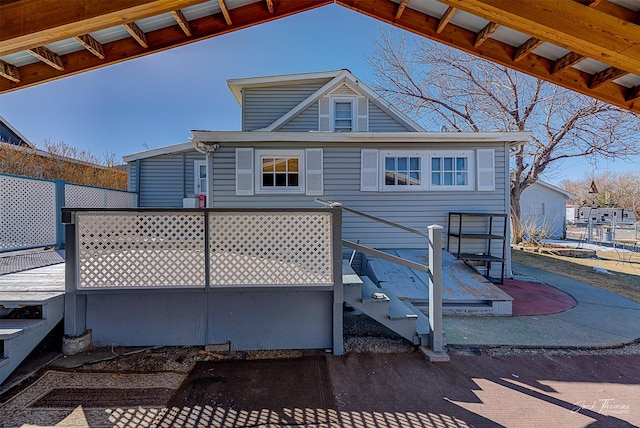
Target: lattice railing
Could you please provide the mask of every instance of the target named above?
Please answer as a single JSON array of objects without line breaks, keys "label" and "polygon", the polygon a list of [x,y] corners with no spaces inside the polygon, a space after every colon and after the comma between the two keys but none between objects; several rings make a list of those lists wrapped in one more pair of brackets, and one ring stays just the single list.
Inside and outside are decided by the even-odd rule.
[{"label": "lattice railing", "polygon": [[258,211],[220,212],[204,210],[200,211],[117,212],[109,211],[76,213],[77,254],[79,267],[77,288],[81,290],[104,289],[242,286],[281,286],[332,285],[334,272],[332,214],[329,210],[303,211]]},{"label": "lattice railing", "polygon": [[0,251],[8,251],[26,248],[52,245],[56,244],[56,212],[55,183],[50,181],[17,177],[4,175],[0,175]]},{"label": "lattice railing", "polygon": [[137,206],[137,194],[128,192],[94,187],[76,185],[65,183],[65,206],[75,208],[128,208]]}]

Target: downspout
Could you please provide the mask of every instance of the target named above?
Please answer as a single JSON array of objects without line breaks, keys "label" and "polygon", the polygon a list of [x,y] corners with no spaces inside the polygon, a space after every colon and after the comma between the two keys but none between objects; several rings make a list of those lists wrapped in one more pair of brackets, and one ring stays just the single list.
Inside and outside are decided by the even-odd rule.
[{"label": "downspout", "polygon": [[200,153],[205,154],[206,158],[206,168],[207,172],[206,177],[207,182],[206,197],[206,208],[213,208],[213,154],[219,147],[219,143],[209,144],[203,143],[199,141],[198,142],[195,138],[191,138],[196,150]]}]

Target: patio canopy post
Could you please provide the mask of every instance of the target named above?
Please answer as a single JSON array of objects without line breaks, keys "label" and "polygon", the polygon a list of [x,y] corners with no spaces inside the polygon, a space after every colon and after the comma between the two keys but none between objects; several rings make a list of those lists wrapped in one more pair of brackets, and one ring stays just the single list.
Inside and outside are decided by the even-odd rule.
[{"label": "patio canopy post", "polygon": [[443,227],[439,225],[428,225],[429,243],[429,303],[430,347],[435,352],[444,352],[442,322],[442,233]]}]

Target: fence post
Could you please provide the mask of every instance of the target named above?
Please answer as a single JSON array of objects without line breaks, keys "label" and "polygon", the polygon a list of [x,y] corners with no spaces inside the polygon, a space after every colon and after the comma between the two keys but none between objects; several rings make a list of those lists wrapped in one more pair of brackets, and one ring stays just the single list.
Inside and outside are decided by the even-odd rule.
[{"label": "fence post", "polygon": [[56,236],[56,246],[60,249],[65,248],[65,226],[62,220],[62,214],[61,210],[65,205],[65,181],[60,179],[54,179],[55,187],[55,208]]},{"label": "fence post", "polygon": [[429,310],[430,336],[430,347],[433,352],[443,352],[442,307],[442,233],[443,227],[439,225],[428,225],[429,241]]}]

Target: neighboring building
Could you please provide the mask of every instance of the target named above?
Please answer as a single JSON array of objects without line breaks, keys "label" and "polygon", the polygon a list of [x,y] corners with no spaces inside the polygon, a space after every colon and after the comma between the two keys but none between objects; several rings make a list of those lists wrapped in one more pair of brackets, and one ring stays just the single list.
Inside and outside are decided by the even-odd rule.
[{"label": "neighboring building", "polygon": [[595,224],[634,224],[636,221],[635,213],[631,210],[622,208],[606,207],[600,207],[578,206],[568,206],[566,210],[567,216],[567,222],[573,224],[586,224],[591,220]]},{"label": "neighboring building", "polygon": [[[229,80],[228,85],[242,108],[242,131],[192,131],[192,142],[125,156],[129,171],[129,190],[140,193],[140,207],[171,207],[196,206],[195,197],[206,194],[206,206],[217,208],[288,207],[318,207],[313,198],[320,197],[421,231],[431,224],[447,225],[449,211],[509,214],[508,164],[511,146],[530,139],[529,133],[428,133],[346,70],[327,72]],[[345,214],[343,221],[343,237],[375,248],[427,248],[423,238],[403,234],[365,219]],[[481,251],[486,244],[477,243],[467,250]],[[482,230],[486,225],[481,223],[474,226]],[[507,273],[510,268],[507,254]]]},{"label": "neighboring building", "polygon": [[25,147],[33,147],[29,140],[8,122],[5,118],[0,115],[0,142],[8,143],[13,145]]},{"label": "neighboring building", "polygon": [[548,232],[551,238],[562,239],[566,238],[566,201],[576,197],[569,192],[545,182],[538,181],[523,191],[520,199],[521,217],[521,221],[526,230],[532,228],[542,231]]}]

